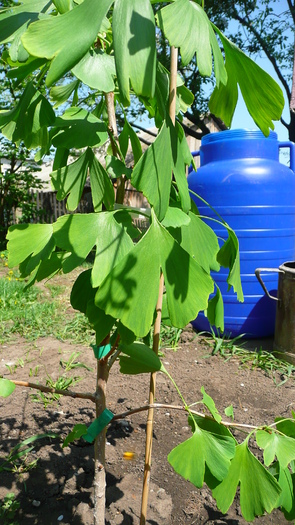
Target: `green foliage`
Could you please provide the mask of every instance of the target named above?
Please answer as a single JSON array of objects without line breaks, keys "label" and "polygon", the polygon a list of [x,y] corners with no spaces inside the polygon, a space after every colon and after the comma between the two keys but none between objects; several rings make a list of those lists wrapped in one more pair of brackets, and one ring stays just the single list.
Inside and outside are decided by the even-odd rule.
[{"label": "green foliage", "polygon": [[[185,172],[192,159],[180,122],[193,101],[193,95],[184,84],[184,79],[171,72],[158,60],[156,42],[167,39],[172,46],[179,47],[183,63],[187,64],[194,57],[200,75],[211,76],[213,55],[216,87],[211,100],[212,111],[230,124],[237,99],[238,84],[252,117],[266,135],[273,126],[272,119],[280,119],[283,103],[281,91],[272,80],[221,33],[210,21],[201,3],[188,0],[176,0],[163,7],[147,0],[86,0],[76,3],[66,0],[55,0],[54,4],[24,0],[21,4],[0,12],[0,26],[2,42],[1,58],[13,88],[25,79],[26,86],[20,92],[12,107],[4,107],[0,114],[0,128],[8,139],[35,150],[35,158],[41,159],[52,147],[56,149],[52,181],[58,199],[67,198],[68,211],[77,211],[89,175],[94,213],[84,214],[72,213],[61,217],[53,224],[16,225],[10,228],[8,235],[8,264],[12,267],[19,265],[20,275],[28,287],[61,271],[67,273],[77,268],[91,255],[94,263],[76,279],[71,295],[71,304],[81,312],[61,329],[60,320],[55,331],[59,336],[85,329],[84,340],[92,325],[92,343],[100,371],[107,365],[108,371],[119,354],[121,373],[137,374],[161,371],[172,380],[188,413],[193,435],[169,453],[168,459],[177,472],[200,488],[204,482],[210,487],[220,509],[226,513],[239,486],[242,512],[247,521],[282,504],[286,514],[293,512],[292,475],[288,470],[294,459],[293,435],[278,436],[283,422],[269,432],[263,427],[257,427],[256,439],[264,448],[265,463],[274,469],[274,473],[267,470],[250,451],[247,439],[240,445],[221,418],[213,399],[202,389],[202,398],[199,402],[210,415],[202,417],[187,406],[179,389],[159,358],[147,344],[156,315],[161,274],[165,285],[164,303],[165,323],[178,331],[196,317],[200,310],[207,310],[210,321],[223,328],[223,306],[220,291],[208,302],[215,285],[209,273],[223,265],[229,269],[228,284],[236,292],[238,300],[243,300],[240,278],[238,239],[228,225],[224,224],[228,237],[221,250],[215,235],[191,203]],[[31,307],[28,299],[15,314],[13,326],[25,334],[29,325],[32,334],[48,333],[51,323],[62,317],[54,299]],[[147,108],[160,132],[143,154],[137,135],[128,122],[123,108],[135,100]],[[48,375],[46,384],[50,391],[40,387],[34,397],[46,406],[79,381],[80,377],[69,377],[68,372],[84,366],[73,353],[67,362],[62,362],[63,371],[56,381]],[[134,217],[139,211],[128,206],[123,198],[127,180],[130,188],[142,192],[151,207],[147,232],[142,235],[134,225]],[[97,398],[97,416],[88,429],[83,425],[75,428],[65,441],[65,445],[82,436],[92,443],[114,416]],[[4,285],[1,299],[8,307],[2,317],[11,324],[13,307],[25,297],[23,290],[13,290]],[[121,114],[124,124],[117,137],[114,110]],[[1,381],[2,395],[10,395],[13,383]],[[175,87],[176,115],[170,114],[173,80]],[[98,159],[98,149],[104,146],[105,162]],[[134,166],[127,160],[131,149],[134,157]],[[134,342],[136,338],[144,338],[145,343]],[[225,54],[225,63],[217,34]]]}]

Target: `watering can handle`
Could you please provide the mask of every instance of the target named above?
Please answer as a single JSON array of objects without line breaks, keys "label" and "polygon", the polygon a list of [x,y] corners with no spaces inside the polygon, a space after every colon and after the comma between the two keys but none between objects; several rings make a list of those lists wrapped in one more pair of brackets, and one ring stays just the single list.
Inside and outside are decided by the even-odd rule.
[{"label": "watering can handle", "polygon": [[290,148],[290,167],[293,172],[295,172],[295,145],[293,142],[289,141],[285,142],[279,142],[279,148]]},{"label": "watering can handle", "polygon": [[283,270],[281,270],[277,268],[258,268],[255,270],[255,274],[265,293],[269,298],[275,300],[275,301],[279,301],[279,298],[272,296],[267,289],[261,277],[260,272],[271,272],[284,273]]}]

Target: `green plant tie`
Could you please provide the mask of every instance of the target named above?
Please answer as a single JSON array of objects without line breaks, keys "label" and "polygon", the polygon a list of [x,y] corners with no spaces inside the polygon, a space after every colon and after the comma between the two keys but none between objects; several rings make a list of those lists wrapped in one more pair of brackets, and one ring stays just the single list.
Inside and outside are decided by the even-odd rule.
[{"label": "green plant tie", "polygon": [[91,345],[93,349],[95,358],[99,360],[106,356],[110,351],[111,349],[111,345],[109,342],[109,344],[98,346],[95,345]]}]

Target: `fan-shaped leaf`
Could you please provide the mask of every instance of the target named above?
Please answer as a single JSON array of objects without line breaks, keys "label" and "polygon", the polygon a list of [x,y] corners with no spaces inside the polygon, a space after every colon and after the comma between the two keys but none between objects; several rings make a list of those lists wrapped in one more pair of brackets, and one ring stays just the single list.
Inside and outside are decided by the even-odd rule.
[{"label": "fan-shaped leaf", "polygon": [[265,511],[269,513],[276,507],[281,492],[281,488],[275,479],[262,465],[249,450],[247,440],[236,447],[236,453],[231,463],[228,474],[225,478],[212,492],[213,496],[216,500],[219,509],[225,514],[233,502],[238,485],[240,485],[240,502],[242,514],[247,521],[252,521],[255,516],[263,515]]},{"label": "fan-shaped leaf", "polygon": [[220,481],[224,479],[227,474],[230,467],[230,461],[233,457],[235,453],[235,442],[233,438],[225,435],[219,435],[210,433],[197,427],[192,437],[179,445],[168,454],[168,460],[176,472],[199,488],[203,487],[206,465],[214,477]]},{"label": "fan-shaped leaf", "polygon": [[46,82],[47,86],[50,86],[76,65],[85,55],[97,37],[105,16],[114,0],[85,0],[73,9],[58,16],[54,16],[32,23],[22,38],[23,45],[31,55],[39,57],[44,57],[52,60]]},{"label": "fan-shaped leaf", "polygon": [[238,84],[248,110],[254,121],[266,136],[269,134],[269,128],[274,129],[273,120],[279,120],[284,106],[284,97],[281,89],[271,76],[262,69],[236,46],[231,42],[214,26],[215,29],[221,40],[224,47],[226,62],[226,69],[228,76],[228,80],[227,84],[216,87],[211,97],[209,104],[210,111],[221,118],[230,127],[238,97]]},{"label": "fan-shaped leaf", "polygon": [[117,76],[122,100],[125,106],[130,105],[129,84],[129,79],[136,94],[149,97],[154,95],[156,70],[156,52],[155,29],[154,15],[150,4],[150,0],[116,0],[114,7],[113,18],[113,35]]}]

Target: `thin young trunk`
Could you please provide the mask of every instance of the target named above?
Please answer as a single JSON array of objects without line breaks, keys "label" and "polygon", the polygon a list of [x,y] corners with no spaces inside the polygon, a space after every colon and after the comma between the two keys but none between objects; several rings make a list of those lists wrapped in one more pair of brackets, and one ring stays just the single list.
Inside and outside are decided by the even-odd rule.
[{"label": "thin young trunk", "polygon": [[[112,146],[112,152],[115,157],[120,158],[117,146],[118,134],[116,118],[114,100],[114,93],[110,92],[105,95],[106,102],[107,108],[109,129],[110,133],[110,138]],[[117,179],[116,203],[123,204],[124,200],[125,192],[125,178],[126,177],[122,176]]]},{"label": "thin young trunk", "polygon": [[[94,468],[94,525],[105,525],[105,499],[106,484],[105,461],[106,428],[95,438],[94,449],[94,455],[95,459]],[[97,360],[97,375],[96,398],[96,418],[103,412],[106,407],[106,391],[108,376],[108,367],[106,362]]]},{"label": "thin young trunk", "polygon": [[[140,525],[145,525],[146,523],[149,488],[151,469],[152,446],[153,424],[154,409],[151,406],[148,411],[146,434],[145,463],[142,495],[141,508]],[[176,93],[178,50],[171,46],[170,88],[169,89],[169,115],[174,125],[175,123]],[[164,285],[164,277],[162,273],[160,277],[159,293],[156,312],[157,314],[154,326],[153,347],[154,352],[158,354],[160,334],[161,323],[162,305]],[[149,402],[150,406],[154,403],[156,386],[156,373],[152,373],[150,379]]]}]

